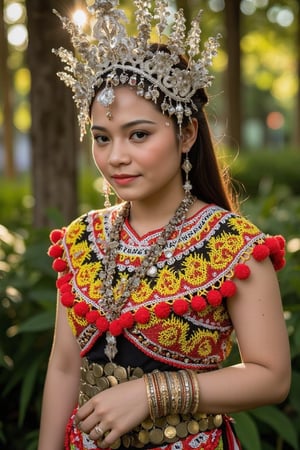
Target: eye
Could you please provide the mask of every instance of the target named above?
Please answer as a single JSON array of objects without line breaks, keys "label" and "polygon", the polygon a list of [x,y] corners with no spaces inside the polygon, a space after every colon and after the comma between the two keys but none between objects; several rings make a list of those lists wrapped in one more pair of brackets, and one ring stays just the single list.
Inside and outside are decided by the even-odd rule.
[{"label": "eye", "polygon": [[100,145],[107,144],[105,143],[109,142],[109,138],[107,136],[103,135],[102,135],[97,134],[93,135],[93,138],[96,143]]},{"label": "eye", "polygon": [[131,138],[132,139],[137,142],[141,142],[145,140],[149,134],[148,132],[142,131],[134,131],[136,132],[132,133]]}]

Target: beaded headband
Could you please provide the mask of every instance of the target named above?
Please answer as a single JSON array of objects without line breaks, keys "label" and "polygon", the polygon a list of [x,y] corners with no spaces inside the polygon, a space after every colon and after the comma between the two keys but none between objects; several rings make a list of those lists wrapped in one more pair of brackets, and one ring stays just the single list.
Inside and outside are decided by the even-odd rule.
[{"label": "beaded headband", "polygon": [[[73,92],[73,97],[78,110],[78,119],[80,127],[80,139],[85,135],[90,113],[90,107],[96,91],[105,80],[105,87],[97,96],[97,100],[108,109],[108,119],[110,115],[109,107],[115,99],[114,87],[125,84],[136,87],[136,94],[156,103],[162,93],[161,111],[170,116],[174,115],[180,128],[184,117],[190,117],[193,110],[197,110],[192,98],[198,89],[210,86],[213,78],[209,73],[208,68],[217,52],[220,35],[208,38],[200,55],[199,48],[201,35],[200,22],[202,10],[192,22],[190,30],[186,35],[186,21],[182,10],[176,11],[167,41],[164,33],[169,27],[169,17],[168,0],[156,0],[152,9],[152,2],[148,0],[134,0],[137,29],[137,37],[129,37],[124,25],[127,21],[125,12],[118,8],[119,0],[95,0],[94,4],[87,8],[93,26],[91,35],[84,33],[82,29],[67,18],[54,11],[69,33],[76,55],[62,47],[54,51],[66,65],[64,71],[57,74]],[[153,22],[156,26],[159,44],[156,50],[152,51],[149,41]],[[183,69],[177,66],[180,61],[180,55],[187,55],[187,66]],[[159,46],[164,41],[164,50]]]}]

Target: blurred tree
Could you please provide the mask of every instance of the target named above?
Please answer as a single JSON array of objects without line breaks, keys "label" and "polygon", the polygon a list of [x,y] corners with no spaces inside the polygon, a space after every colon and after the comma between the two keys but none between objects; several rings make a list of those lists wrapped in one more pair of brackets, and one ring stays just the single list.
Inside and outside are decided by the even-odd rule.
[{"label": "blurred tree", "polygon": [[52,12],[53,8],[57,9],[64,15],[68,15],[73,1],[49,0],[26,0],[28,19],[29,44],[28,49],[28,62],[32,80],[31,99],[32,126],[31,130],[32,152],[32,169],[33,191],[35,202],[33,222],[36,227],[53,225],[50,218],[51,210],[58,210],[65,222],[72,220],[77,214],[77,172],[78,150],[78,133],[75,118],[74,107],[71,93],[61,81],[57,79],[56,74],[62,67],[58,58],[52,54],[52,48],[58,48],[59,46],[70,47],[70,40],[68,34],[62,29],[60,21]]},{"label": "blurred tree", "polygon": [[240,0],[225,0],[225,25],[227,42],[228,62],[228,69],[226,73],[226,100],[228,128],[227,135],[230,143],[234,142],[234,146],[237,145],[240,147],[241,141],[241,94],[240,90],[241,80],[240,53]]},{"label": "blurred tree", "polygon": [[13,154],[13,112],[12,91],[12,85],[8,65],[8,48],[7,35],[3,16],[4,8],[4,1],[0,0],[0,90],[2,94],[3,108],[3,120],[4,164],[4,173],[7,177],[12,178],[14,177],[15,173]]}]

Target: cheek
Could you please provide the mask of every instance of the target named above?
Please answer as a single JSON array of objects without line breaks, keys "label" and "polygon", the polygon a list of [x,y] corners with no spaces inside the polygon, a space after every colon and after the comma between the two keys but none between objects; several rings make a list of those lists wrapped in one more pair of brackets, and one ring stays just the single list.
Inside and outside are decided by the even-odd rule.
[{"label": "cheek", "polygon": [[98,169],[102,171],[103,169],[104,164],[105,166],[103,159],[103,154],[93,146],[92,149],[92,156],[95,164]]}]

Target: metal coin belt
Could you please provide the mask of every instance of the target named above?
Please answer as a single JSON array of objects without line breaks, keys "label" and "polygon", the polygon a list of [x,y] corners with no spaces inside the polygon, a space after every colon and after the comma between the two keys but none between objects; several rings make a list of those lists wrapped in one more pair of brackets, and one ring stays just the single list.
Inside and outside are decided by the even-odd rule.
[{"label": "metal coin belt", "polygon": [[[110,448],[117,449],[122,445],[126,448],[143,448],[146,444],[160,445],[164,443],[171,443],[175,442],[179,439],[215,428],[219,428],[223,422],[223,418],[221,414],[205,414],[200,412],[195,414],[174,414],[154,420],[149,417],[133,430],[119,438]],[[79,406],[81,406],[96,394],[117,384],[142,377],[144,373],[142,369],[138,367],[134,368],[120,366],[110,362],[104,365],[89,362],[86,357],[82,359],[79,400]]]}]

